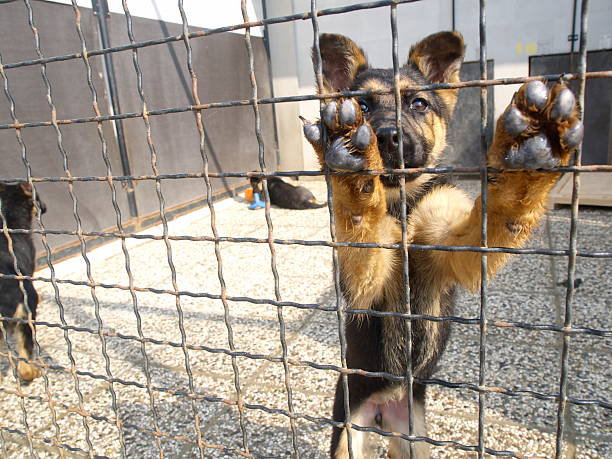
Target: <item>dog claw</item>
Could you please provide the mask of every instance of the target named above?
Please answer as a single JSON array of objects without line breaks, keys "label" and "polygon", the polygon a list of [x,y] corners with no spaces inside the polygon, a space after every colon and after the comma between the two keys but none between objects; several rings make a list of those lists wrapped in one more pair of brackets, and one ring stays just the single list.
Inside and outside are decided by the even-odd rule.
[{"label": "dog claw", "polygon": [[333,102],[324,107],[322,114],[323,119],[328,127],[332,129],[335,127],[337,111],[336,103]]},{"label": "dog claw", "polygon": [[356,120],[356,116],[355,103],[351,100],[346,100],[341,104],[340,111],[340,120],[341,124],[345,125],[350,126],[354,125]]},{"label": "dog claw", "polygon": [[550,115],[553,119],[566,119],[573,113],[575,106],[575,97],[572,91],[567,88],[563,88],[558,94],[551,110]]},{"label": "dog claw", "polygon": [[509,135],[514,136],[518,135],[525,131],[529,126],[529,121],[521,112],[517,107],[510,107],[504,116],[504,127],[506,131]]},{"label": "dog claw", "polygon": [[561,139],[567,148],[572,149],[578,146],[583,139],[584,131],[584,126],[582,121],[578,120],[562,135]]},{"label": "dog claw", "polygon": [[353,144],[357,149],[362,150],[366,149],[370,143],[371,139],[371,131],[369,127],[365,125],[360,126],[357,130],[353,136],[352,141]]},{"label": "dog claw", "polygon": [[303,126],[303,132],[305,136],[310,142],[315,144],[319,144],[321,140],[321,127],[319,124],[315,124],[305,123]]},{"label": "dog claw", "polygon": [[545,134],[539,134],[526,140],[518,147],[513,147],[506,155],[504,159],[507,167],[521,169],[534,169],[555,167],[559,165],[560,160],[552,155],[552,151],[549,139]]},{"label": "dog claw", "polygon": [[528,82],[525,88],[525,95],[528,106],[535,106],[538,110],[542,110],[546,106],[548,99],[548,90],[545,84],[541,81],[537,80],[532,81]]},{"label": "dog claw", "polygon": [[358,171],[363,169],[365,164],[365,158],[351,154],[346,146],[343,138],[339,137],[333,141],[326,153],[326,162],[330,169],[341,171]]}]

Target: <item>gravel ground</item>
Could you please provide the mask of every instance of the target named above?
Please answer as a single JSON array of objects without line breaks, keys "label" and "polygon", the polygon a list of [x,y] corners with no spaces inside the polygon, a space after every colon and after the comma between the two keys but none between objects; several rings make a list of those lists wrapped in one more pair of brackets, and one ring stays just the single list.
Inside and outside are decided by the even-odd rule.
[{"label": "gravel ground", "polygon": [[[204,443],[203,458],[238,457],[245,438],[250,452],[260,456],[289,457],[293,450],[292,426],[297,432],[297,448],[302,458],[325,458],[331,427],[312,418],[329,417],[337,372],[300,365],[296,361],[340,366],[336,312],[253,303],[192,296],[139,292],[59,283],[57,295],[51,283],[37,282],[36,286],[43,298],[38,319],[51,324],[67,323],[71,330],[39,325],[38,336],[46,378],[18,386],[6,360],[0,362],[0,402],[2,406],[0,452],[5,457],[77,457],[89,456],[145,458],[165,456],[170,458],[199,457],[194,441],[196,429]],[[562,257],[518,256],[490,283],[487,312],[490,319],[560,325],[564,314],[566,262]],[[486,385],[550,393],[558,392],[561,356],[560,339],[555,332],[489,327],[487,335]],[[486,447],[531,457],[554,457],[557,422],[556,402],[491,393],[485,397]],[[276,267],[279,275],[278,292],[282,300],[335,308],[330,248],[276,244]],[[228,296],[270,300],[276,299],[268,244],[221,242],[222,275]],[[429,437],[438,440],[452,440],[467,445],[477,445],[478,397],[474,391],[432,385],[428,389]],[[590,335],[571,337],[568,376],[570,397],[610,401],[611,339]],[[610,331],[611,260],[579,257],[575,277],[580,280],[573,307],[574,325]],[[612,458],[612,412],[601,407],[569,405],[566,414],[566,457]],[[178,290],[219,295],[222,291],[212,242],[171,241]],[[446,354],[435,377],[446,381],[479,383],[479,326],[455,324]],[[132,241],[128,243],[133,286],[174,291],[164,241]],[[295,211],[271,209],[275,237],[285,239],[329,240],[328,209]],[[245,202],[237,198],[216,204],[218,233],[222,236],[268,237],[263,210],[248,211]],[[612,210],[581,208],[578,240],[580,250],[610,250],[612,246]],[[100,283],[129,286],[124,256],[116,242],[90,252],[91,278]],[[566,248],[569,231],[569,212],[567,208],[552,211],[532,239],[530,247]],[[212,235],[207,211],[198,211],[170,223],[170,235]],[[56,265],[56,279],[88,280],[83,260],[78,258]],[[281,333],[285,334],[293,411],[301,416],[290,426],[285,370],[277,358],[282,355]],[[464,317],[479,317],[479,296],[462,292],[456,313]],[[432,448],[434,458],[469,457],[467,453],[447,447]],[[326,191],[323,182],[305,183],[322,200]],[[472,193],[478,186],[464,180],[458,184]],[[237,409],[237,386],[245,406]],[[139,335],[161,343],[139,341]],[[160,234],[159,227],[144,233]],[[37,273],[48,278],[48,269]],[[278,324],[282,313],[284,330]],[[384,454],[382,442],[376,451]]]}]

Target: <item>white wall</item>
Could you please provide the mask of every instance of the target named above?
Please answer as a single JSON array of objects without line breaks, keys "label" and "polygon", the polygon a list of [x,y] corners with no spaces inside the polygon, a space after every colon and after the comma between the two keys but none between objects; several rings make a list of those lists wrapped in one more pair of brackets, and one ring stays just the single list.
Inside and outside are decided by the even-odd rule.
[{"label": "white wall", "polygon": [[[200,0],[184,0],[183,5],[189,25],[205,28],[214,28],[243,23],[240,0],[224,0],[220,1]],[[127,3],[130,13],[134,16],[182,24],[177,0],[129,0]],[[247,0],[248,17],[251,22],[261,20],[261,0]],[[108,0],[110,12],[123,14],[122,0]],[[77,0],[77,4],[82,7],[92,8],[92,0]],[[263,32],[261,28],[253,28],[250,33],[255,36],[262,36]],[[49,0],[58,3],[71,4],[71,0]],[[238,33],[244,33],[241,29]]]},{"label": "white wall", "polygon": [[[569,53],[571,45],[567,38],[571,34],[573,15],[573,0],[508,0],[488,2],[487,15],[487,44],[488,58],[494,60],[494,78],[527,76],[529,72],[529,56],[562,53]],[[588,22],[588,50],[612,48],[612,0],[592,0],[590,6]],[[467,61],[479,59],[478,13],[478,0],[457,0],[457,28],[464,36],[468,44]],[[493,87],[496,118],[501,114],[519,85],[502,85]],[[580,2],[579,0],[576,22],[576,33],[580,34]],[[578,51],[580,43],[576,42],[574,51]]]},{"label": "white wall", "polygon": [[[540,54],[567,53],[571,48],[567,39],[571,32],[573,5],[573,0],[489,0],[486,11],[488,59],[494,59],[494,78],[528,76],[529,55]],[[390,8],[384,7],[344,14],[319,17],[320,31],[344,34],[356,41],[367,53],[371,65],[378,67],[392,67],[390,16]],[[397,6],[399,49],[400,55],[407,55],[410,45],[432,32],[452,29],[451,0],[424,0]],[[297,72],[296,78],[300,94],[313,94],[315,90],[310,51],[313,41],[312,23],[308,20],[293,22],[295,42],[292,47],[286,38],[280,43],[270,42],[271,47],[282,46],[285,50],[294,52]],[[612,0],[592,0],[590,5],[588,50],[612,48]],[[467,45],[466,61],[479,60],[479,0],[456,0],[456,29],[463,34]],[[496,118],[503,111],[518,86],[493,86]],[[304,168],[316,168],[316,161],[309,145],[304,140],[301,151],[284,151],[281,144],[281,156],[291,154],[303,155]],[[300,103],[299,112],[306,118],[313,119],[317,117],[319,105],[315,100]],[[358,2],[347,0],[319,0],[316,5],[320,9],[342,6]],[[291,0],[294,13],[310,12],[310,0]],[[288,4],[290,0],[267,0],[268,16],[273,16],[272,11],[275,5]],[[293,94],[276,92],[275,96],[288,96]],[[579,34],[579,10],[577,24]]]}]

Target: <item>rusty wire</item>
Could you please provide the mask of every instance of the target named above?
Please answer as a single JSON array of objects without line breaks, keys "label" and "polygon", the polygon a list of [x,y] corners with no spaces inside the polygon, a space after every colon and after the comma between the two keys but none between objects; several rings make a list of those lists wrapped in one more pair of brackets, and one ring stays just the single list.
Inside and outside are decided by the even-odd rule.
[{"label": "rusty wire", "polygon": [[[488,147],[487,142],[487,131],[488,121],[487,103],[488,87],[484,86],[480,88],[480,129],[481,165],[480,169],[481,214],[481,246],[488,247],[488,185],[487,154]],[[479,320],[479,367],[478,386],[486,386],[486,345],[487,329],[488,275],[488,258],[485,252],[480,254],[480,297]],[[479,0],[479,62],[481,79],[487,79],[486,0]],[[486,393],[478,392],[478,458],[483,459],[485,451],[485,427]]]},{"label": "rusty wire", "polygon": [[[22,161],[26,170],[26,180],[32,188],[33,199],[37,222],[44,231],[44,225],[41,219],[41,211],[36,190],[31,179],[31,167],[27,157],[27,149],[20,129],[16,129],[15,133],[20,150]],[[54,280],[55,278],[55,272],[54,267],[51,261],[51,250],[47,242],[46,235],[42,235],[41,241],[44,247],[51,276],[50,282],[52,283],[62,325],[67,325],[64,315],[64,308],[59,293],[58,287]],[[66,351],[71,364],[71,373],[74,384],[75,392],[77,395],[79,407],[83,409],[83,395],[80,390],[78,378],[74,372],[76,365],[72,350],[72,344],[65,329],[64,334],[64,339],[66,343]],[[10,91],[8,78],[2,66],[2,58],[0,55],[0,73],[2,76],[4,93],[9,103],[10,118],[15,122],[18,122],[15,102]],[[22,399],[20,404],[23,414],[23,421],[25,429],[25,434],[32,457],[37,457],[32,449],[32,435],[27,422],[27,414],[25,411],[25,406]],[[91,451],[92,446],[90,438],[90,432],[87,420],[83,418],[83,425],[85,433],[85,439]],[[45,381],[45,386],[48,387],[47,377],[43,369],[43,377]],[[10,353],[9,361],[14,360],[14,355]],[[3,449],[5,443],[3,435],[2,439]],[[52,409],[52,419],[55,419],[55,417]],[[17,382],[18,386],[21,382]]]},{"label": "rusty wire", "polygon": [[[165,108],[156,110],[149,110],[145,113],[141,112],[136,112],[48,121],[20,122],[16,121],[8,124],[0,124],[0,129],[11,129],[35,127],[51,126],[55,123],[60,124],[74,124],[127,119],[148,116],[156,116],[187,112],[191,111],[195,112],[210,109],[252,105],[253,101],[249,99],[241,100],[218,102],[203,104],[194,104],[186,106]],[[473,80],[455,83],[438,83],[434,84],[406,86],[401,89],[402,93],[410,91],[429,91],[441,89],[455,89],[501,85],[517,84],[535,80],[553,81],[562,78],[569,81],[579,79],[579,74],[549,74],[526,77],[503,78],[486,80]],[[334,93],[279,97],[261,98],[255,102],[260,105],[282,103],[345,97],[355,97],[372,95],[393,94],[393,89],[344,91]],[[612,78],[612,71],[585,72],[585,78]],[[10,65],[5,65],[4,69],[11,69]]]},{"label": "rusty wire", "polygon": [[[340,348],[340,358],[342,369],[347,369],[347,344],[345,332],[346,313],[342,298],[340,283],[340,273],[338,249],[334,246],[332,250],[333,277],[336,309],[338,325],[338,333]],[[312,52],[317,90],[318,93],[324,93],[322,58],[320,48],[317,0],[311,0],[311,21],[313,32],[313,41]],[[343,391],[343,404],[345,412],[345,429],[347,440],[349,459],[353,459],[351,427],[351,413],[349,397],[348,374],[341,373],[339,381],[342,385]],[[336,226],[336,219],[334,209],[334,197],[332,191],[331,178],[329,174],[329,168],[326,164],[324,168],[327,193],[328,210],[330,219],[330,236],[332,243],[337,243]],[[323,112],[324,108],[323,99],[320,99],[320,119],[323,119]],[[327,130],[322,128],[322,141],[327,142]]]},{"label": "rusty wire", "polygon": [[[249,77],[252,89],[253,110],[255,121],[255,130],[258,146],[258,161],[262,173],[266,173],[265,148],[261,127],[261,118],[257,101],[258,97],[258,87],[254,68],[255,64],[253,49],[251,39],[250,27],[246,27],[245,32],[245,44],[248,56],[249,66]],[[268,235],[268,246],[270,253],[270,263],[274,281],[275,300],[279,303],[282,299],[280,291],[280,282],[277,268],[276,255],[273,232],[273,225],[270,213],[270,198],[266,178],[263,182],[263,196],[265,204],[264,212]],[[283,310],[283,306],[277,306],[277,316],[279,324],[279,336],[282,353],[284,376],[284,384],[287,397],[288,410],[291,415],[294,411],[290,369],[288,362],[288,347],[286,339],[286,327]],[[297,427],[293,417],[289,417],[293,451],[295,459],[300,457],[297,435]],[[241,9],[243,20],[248,23],[249,19],[245,0],[241,0]]]},{"label": "rusty wire", "polygon": [[[209,176],[209,160],[206,148],[206,138],[201,110],[194,111],[196,126],[199,136],[199,149],[202,161],[206,191],[206,199],[211,218],[211,229],[214,236],[218,237],[216,225],[216,213],[213,203],[211,182]],[[227,290],[223,272],[223,264],[219,242],[215,241],[214,245],[215,255],[217,262],[217,273],[221,290],[220,298],[224,309],[224,322],[226,326],[228,345],[233,352],[235,348],[231,313],[227,297]],[[187,18],[183,6],[183,0],[179,0],[178,4],[183,26],[183,39],[187,54],[187,66],[191,80],[191,93],[194,103],[200,104],[198,89],[198,78],[194,69],[192,59],[193,54],[189,35]],[[240,373],[236,358],[232,355],[231,360],[234,379],[234,384],[237,400],[236,406],[238,410],[240,429],[242,436],[242,446],[245,453],[249,454],[248,439],[248,433],[246,427],[243,397],[240,379]],[[200,454],[204,457],[203,450],[200,446]]]},{"label": "rusty wire", "polygon": [[[573,312],[574,284],[576,263],[577,239],[578,202],[580,187],[580,172],[574,172],[572,186],[571,213],[567,275],[567,284],[564,314],[564,328],[570,328],[572,324]],[[563,454],[563,440],[565,424],[565,413],[567,409],[567,401],[569,362],[570,335],[562,335],[559,389],[559,399],[558,404],[555,457],[560,458]],[[581,0],[581,24],[578,75],[579,88],[578,101],[581,118],[584,118],[584,109],[586,80],[585,75],[587,67],[587,32],[589,0]],[[582,155],[582,140],[575,156],[575,164],[580,166]]]},{"label": "rusty wire", "polygon": [[[395,120],[398,136],[398,144],[397,155],[400,170],[405,168],[403,148],[403,132],[401,120],[402,114],[402,98],[400,88],[400,67],[398,45],[397,4],[393,4],[390,9],[392,41],[393,81],[394,86]],[[406,181],[406,175],[400,175],[400,217],[402,238],[401,244],[403,286],[403,296],[402,300],[405,306],[406,314],[411,315],[409,263],[409,247],[407,229],[407,200],[405,187]],[[414,431],[413,386],[414,382],[413,373],[413,358],[412,353],[413,341],[412,320],[406,320],[406,381],[408,405],[408,436],[412,438]],[[410,457],[416,457],[415,444],[412,440],[409,444]]]},{"label": "rusty wire", "polygon": [[[47,75],[46,64],[42,63],[40,67],[41,74],[46,90],[46,96],[52,119],[52,123],[57,139],[57,146],[62,162],[65,175],[70,177],[69,155],[64,145],[61,129],[55,121],[57,111],[53,100],[51,83]],[[72,204],[72,212],[76,227],[76,231],[79,242],[81,256],[85,262],[87,279],[93,284],[91,265],[87,252],[86,243],[82,234],[82,222],[79,214],[78,199],[74,191],[73,184],[69,181],[68,190]],[[107,350],[106,338],[101,332],[104,326],[100,312],[100,305],[94,285],[89,288],[94,307],[94,312],[98,326],[98,335],[100,340],[102,356],[105,362],[106,375],[112,380],[111,362]],[[24,0],[28,15],[28,22],[34,37],[34,47],[39,59],[44,59],[39,34],[34,19],[34,14],[29,0]],[[116,418],[120,419],[117,401],[117,395],[112,382],[108,383],[108,388],[111,398],[112,407]],[[121,448],[122,457],[125,457],[125,443],[121,426],[117,423],[117,432]],[[93,445],[88,445],[91,451]]]},{"label": "rusty wire", "polygon": [[[346,172],[303,170],[264,172],[253,171],[249,172],[210,172],[206,175],[210,178],[244,178],[259,177],[263,178],[278,177],[300,177],[366,175],[394,175],[403,176],[414,173],[443,174],[472,174],[481,172],[481,167],[464,167],[445,166],[429,168],[421,167],[399,169],[384,169],[357,171],[352,173]],[[172,180],[204,178],[204,173],[193,172],[189,173],[133,175],[114,175],[110,177],[113,181],[123,181]],[[41,177],[30,177],[31,183],[50,182],[83,182],[108,181],[109,176],[74,176]],[[548,169],[539,169],[540,171],[561,172],[599,172],[603,173],[612,172],[612,165],[582,165],[578,166],[561,166]],[[9,178],[0,178],[0,183],[28,182],[28,177],[11,177]],[[492,173],[501,172],[500,170],[492,167],[487,167],[488,172]],[[504,173],[520,172],[518,169],[505,169]]]},{"label": "rusty wire", "polygon": [[[178,2],[183,28],[183,34],[147,41],[136,42],[127,1],[122,1],[130,44],[96,50],[88,50],[81,28],[79,10],[74,0],[75,24],[81,44],[81,52],[60,56],[44,57],[29,0],[24,0],[38,58],[5,64],[0,60],[5,95],[9,101],[12,123],[0,124],[0,129],[15,129],[27,177],[0,179],[0,183],[23,181],[33,184],[44,182],[66,182],[72,201],[76,230],[49,230],[44,227],[37,204],[39,229],[26,230],[2,229],[10,241],[10,234],[41,234],[51,277],[0,274],[0,278],[52,283],[61,323],[1,317],[0,323],[21,323],[63,330],[70,367],[28,360],[16,355],[11,348],[0,354],[10,360],[15,378],[17,362],[26,361],[42,370],[46,398],[25,394],[18,385],[16,390],[0,389],[20,398],[24,429],[0,427],[0,449],[6,454],[6,433],[27,437],[30,454],[35,458],[34,441],[53,445],[63,457],[66,451],[93,455],[88,422],[99,421],[116,426],[123,456],[126,451],[121,429],[125,427],[154,436],[160,457],[164,457],[160,439],[172,439],[197,445],[201,457],[205,457],[207,448],[245,457],[266,457],[250,450],[245,418],[247,409],[283,415],[289,419],[294,457],[300,456],[295,420],[299,419],[348,429],[349,456],[352,456],[350,429],[409,440],[412,450],[414,442],[422,441],[433,445],[498,456],[518,456],[515,452],[493,450],[485,446],[485,397],[491,393],[515,397],[554,401],[558,403],[556,446],[557,458],[562,454],[565,409],[570,405],[612,408],[609,401],[570,397],[567,393],[569,340],[573,335],[612,336],[612,331],[571,326],[576,257],[612,258],[612,251],[578,251],[576,241],[580,171],[612,172],[612,165],[581,166],[579,154],[575,165],[549,170],[574,173],[570,235],[568,250],[520,249],[487,246],[486,209],[487,174],[496,171],[483,165],[479,167],[404,168],[400,142],[401,168],[392,170],[365,171],[360,174],[397,174],[403,182],[406,174],[415,172],[442,173],[480,173],[483,200],[482,239],[480,246],[455,247],[409,244],[406,235],[405,205],[402,221],[402,241],[395,244],[344,243],[336,240],[330,175],[346,175],[327,171],[299,171],[269,172],[266,168],[259,105],[377,94],[394,94],[396,101],[396,122],[401,128],[399,100],[403,91],[481,87],[481,123],[483,155],[486,150],[486,89],[491,86],[521,83],[535,79],[554,80],[578,80],[580,85],[579,99],[583,107],[586,78],[612,78],[612,71],[586,72],[586,49],[588,0],[582,0],[580,64],[577,74],[487,79],[485,23],[486,0],[480,0],[480,80],[398,88],[397,33],[396,7],[419,0],[385,0],[318,10],[315,0],[311,0],[310,12],[249,22],[244,0],[240,2],[244,23],[209,30],[190,32],[182,0]],[[390,7],[395,81],[394,89],[382,91],[345,91],[332,94],[259,98],[250,33],[252,27],[309,19],[314,31],[313,53],[318,88],[322,88],[322,70],[318,36],[318,17],[380,7]],[[478,384],[413,378],[410,364],[404,376],[347,367],[344,327],[347,314],[398,317],[410,320],[446,321],[477,326],[480,330],[479,358],[480,371]],[[478,394],[478,445],[468,445],[413,435],[413,416],[410,402],[408,434],[400,434],[351,423],[347,378],[350,374],[435,385],[449,388],[470,390]],[[500,252],[568,257],[568,282],[564,326],[489,320],[486,314],[487,292],[487,254]],[[481,253],[481,304],[479,318],[411,314],[408,285],[408,250],[471,251]],[[489,327],[511,328],[559,333],[563,340],[559,394],[528,391],[486,385],[486,334]],[[407,313],[354,310],[342,305],[337,248],[345,246],[399,250],[403,253]],[[266,180],[271,176],[309,176],[325,175],[330,215],[330,242],[274,238]],[[198,78],[193,68],[191,40],[235,30],[244,30],[252,93],[249,99],[201,104],[198,94]],[[209,173],[202,110],[248,105],[253,107],[260,171]],[[274,248],[276,244],[332,247],[336,306],[282,301]],[[216,228],[211,179],[225,177],[262,177],[264,181],[265,214],[268,238],[220,237]],[[148,110],[138,60],[138,49],[178,41],[184,42],[192,87],[192,105]],[[337,312],[342,366],[329,365],[293,358],[288,355],[283,309],[289,307]],[[203,168],[201,173],[159,174],[149,117],[192,111],[199,137]],[[268,244],[274,281],[275,298],[233,297],[226,292],[220,246],[222,242]],[[101,116],[92,79],[89,57],[131,50],[142,111]],[[187,178],[204,179],[213,236],[169,236],[162,186],[162,180],[178,180]],[[291,366],[338,373],[344,386],[346,419],[342,422],[295,412],[292,399]],[[237,350],[234,344],[229,301],[271,305],[277,307],[282,355],[266,355]],[[101,123],[141,117],[144,122],[152,172],[149,176],[113,175]],[[50,83],[46,75],[46,64],[74,59],[83,60],[92,97],[93,116],[60,120],[56,118]],[[214,243],[221,290],[219,294],[179,290],[176,280],[176,270],[173,263],[171,241],[206,241]],[[155,182],[163,231],[161,236],[125,232],[116,196],[115,181],[147,180]],[[244,403],[237,359],[253,359],[283,364],[287,409],[274,409],[264,405]],[[190,343],[185,333],[181,300],[183,296],[219,300],[223,303],[229,348],[215,348]],[[72,176],[68,164],[69,154],[63,146],[60,126],[75,123],[96,123],[107,175],[99,177]],[[173,289],[161,289],[134,285],[126,243],[130,239],[164,240]],[[6,71],[39,64],[52,120],[22,122],[17,117]],[[82,231],[77,200],[72,188],[73,182],[104,181],[109,185],[118,231],[108,232]],[[196,389],[189,360],[189,350],[231,356],[236,399],[229,399],[205,395]],[[136,292],[146,292],[174,296],[181,334],[180,343],[144,337]],[[196,401],[219,403],[238,409],[243,448],[238,449],[207,443],[202,438]],[[49,126],[54,128],[65,175],[58,177],[32,177],[22,129]],[[99,283],[92,278],[85,238],[120,239],[129,285]],[[146,345],[167,346],[182,349],[190,388],[186,391],[152,384]],[[129,290],[137,323],[137,336],[106,330],[100,316],[96,288]],[[57,279],[46,236],[59,234],[78,236],[87,271],[87,280]],[[139,343],[144,362],[145,384],[113,377],[105,340],[111,337]],[[156,392],[190,400],[194,422],[194,436],[168,434],[161,430],[155,403]],[[66,323],[59,288],[60,283],[90,287],[98,328],[93,329]],[[139,387],[147,390],[153,421],[153,429],[122,422],[114,385]],[[68,331],[98,335],[106,370],[104,375],[77,369]],[[105,382],[111,396],[114,419],[89,412],[84,406],[78,376]],[[61,441],[61,431],[55,419],[58,408],[81,416],[88,450],[78,448]],[[46,403],[51,411],[55,433],[53,438],[35,436],[29,427],[25,399]],[[72,375],[79,407],[56,406],[48,382],[48,371]],[[402,189],[402,203],[406,199]]]}]

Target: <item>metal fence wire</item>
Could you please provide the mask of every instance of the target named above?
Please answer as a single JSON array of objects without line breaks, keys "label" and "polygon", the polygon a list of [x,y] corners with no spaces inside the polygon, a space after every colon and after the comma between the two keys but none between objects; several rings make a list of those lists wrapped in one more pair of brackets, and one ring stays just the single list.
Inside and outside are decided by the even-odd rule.
[{"label": "metal fence wire", "polygon": [[[441,447],[451,456],[465,454],[523,457],[520,450],[498,450],[487,446],[486,417],[488,400],[493,393],[527,405],[532,399],[556,403],[555,457],[564,455],[569,405],[600,408],[609,416],[612,405],[609,399],[571,397],[568,392],[569,358],[573,337],[611,338],[612,330],[572,325],[577,258],[612,259],[610,250],[579,250],[577,242],[580,172],[612,172],[612,165],[582,166],[580,148],[573,165],[550,169],[573,174],[570,228],[566,249],[488,247],[487,240],[487,183],[491,168],[477,167],[404,168],[401,138],[399,142],[400,169],[358,172],[371,175],[398,174],[403,185],[407,173],[424,172],[435,174],[480,174],[483,204],[482,243],[477,247],[409,244],[407,234],[405,189],[401,187],[402,213],[402,239],[394,244],[352,243],[337,241],[330,176],[348,173],[309,170],[271,171],[266,163],[260,111],[262,105],[392,93],[396,102],[396,125],[401,128],[397,8],[417,0],[388,0],[358,3],[336,8],[318,9],[316,0],[311,1],[311,11],[256,21],[249,19],[246,0],[241,0],[242,23],[213,29],[190,31],[182,0],[178,1],[183,33],[154,40],[137,41],[127,0],[122,1],[129,43],[92,50],[82,29],[81,10],[73,0],[74,24],[82,47],[78,53],[45,57],[36,23],[36,9],[30,0],[23,0],[37,58],[7,63],[0,57],[0,72],[11,120],[0,129],[15,132],[25,176],[0,178],[0,184],[28,182],[33,190],[38,229],[11,229],[2,214],[2,231],[10,242],[16,234],[36,234],[43,244],[49,276],[20,273],[11,243],[8,248],[14,260],[16,275],[0,274],[0,279],[17,279],[25,297],[24,280],[51,285],[58,321],[1,317],[3,325],[20,323],[32,327],[37,337],[52,329],[61,330],[67,365],[47,359],[28,360],[19,355],[1,327],[7,347],[0,355],[10,366],[12,376],[0,383],[0,392],[18,401],[20,422],[9,424],[0,421],[0,448],[5,458],[15,454],[12,445],[17,441],[34,458],[49,452],[59,457],[127,457],[133,431],[153,439],[160,457],[187,457],[180,449],[169,451],[164,446],[167,441],[196,446],[199,457],[210,457],[214,454],[248,457],[314,457],[301,438],[303,429],[322,428],[327,434],[334,425],[348,430],[372,432],[382,437],[398,437],[410,441],[413,456],[418,441]],[[375,90],[260,98],[255,70],[251,28],[298,21],[311,21],[314,37],[313,50],[318,88],[322,88],[322,67],[319,43],[319,17],[377,8],[388,8],[395,86],[392,91]],[[344,324],[350,316],[397,316],[410,323],[415,319],[478,326],[478,383],[415,378],[409,364],[406,376],[370,372],[347,366]],[[264,187],[266,237],[232,237],[219,235],[212,182],[226,178],[273,177],[325,176],[330,223],[328,240],[280,238],[274,232],[268,189]],[[477,394],[477,441],[472,444],[448,439],[416,436],[410,399],[408,434],[353,424],[349,407],[348,377],[351,373]],[[487,253],[538,255],[567,259],[567,284],[562,325],[491,319],[488,312]],[[410,308],[408,250],[467,251],[481,253],[481,282],[479,317],[413,315]],[[558,333],[562,349],[556,375],[539,375],[544,379],[556,378],[558,391],[518,390],[490,385],[486,368],[488,335],[493,328]],[[406,313],[348,309],[341,299],[338,247],[398,249],[403,255]],[[243,29],[251,88],[249,99],[202,103],[198,94],[199,79],[193,64],[192,42],[216,35]],[[258,150],[259,171],[210,172],[203,110],[252,106]],[[334,305],[284,301],[280,286],[278,247],[328,247],[332,253]],[[580,107],[584,107],[585,80],[612,77],[612,71],[586,71],[589,0],[581,0],[578,72],[573,74],[487,79],[486,0],[480,0],[480,79],[455,83],[430,84],[407,89],[420,90],[480,87],[482,159],[487,150],[487,92],[491,86],[521,83],[535,79],[578,81]],[[140,50],[182,41],[186,52],[192,104],[150,110],[139,59]],[[325,311],[336,313],[341,365],[333,365],[291,357],[286,310]],[[152,135],[152,119],[183,112],[193,112],[201,159],[201,172],[160,173],[156,148]],[[227,271],[221,248],[225,244],[267,244],[275,297],[263,298],[230,295],[226,283]],[[135,112],[101,113],[91,62],[92,58],[130,51],[141,109]],[[168,180],[199,179],[209,212],[211,234],[198,236],[171,235],[163,186]],[[296,399],[309,396],[298,393],[291,379],[303,370],[339,374],[344,387],[346,419],[342,422],[296,409]],[[150,170],[149,175],[114,174],[103,125],[139,118],[144,125]],[[58,120],[52,84],[47,74],[47,64],[81,60],[87,78],[93,114]],[[231,312],[234,303],[276,307],[280,353],[261,354],[236,345],[237,321]],[[173,247],[177,242],[213,244],[219,285],[218,294],[180,289]],[[118,184],[131,188],[134,182],[153,183],[162,227],[161,235],[128,231],[118,197]],[[245,359],[281,364],[286,408],[246,402],[240,362]],[[61,132],[68,124],[95,124],[106,176],[78,176],[71,173],[69,152]],[[11,90],[12,71],[33,66],[40,68],[51,120],[21,122]],[[194,299],[221,301],[227,348],[195,344],[196,338],[187,339],[185,304]],[[84,231],[75,183],[101,182],[108,186],[117,225],[115,231]],[[139,286],[133,271],[133,260],[128,241],[163,242],[165,261],[170,272],[171,289]],[[70,196],[75,230],[47,229],[36,196],[38,183],[65,182]],[[25,132],[43,126],[54,130],[63,171],[59,176],[34,177],[28,154]],[[119,240],[128,284],[96,282],[88,250],[89,239]],[[146,318],[138,294],[173,296],[180,339],[147,337]],[[233,395],[229,397],[216,395],[214,388],[198,386],[194,377],[194,351],[227,357],[231,360]],[[86,277],[82,279],[57,277],[49,237],[60,235],[77,237]],[[251,412],[286,418],[290,442],[272,454],[250,435],[249,416]],[[104,324],[100,294],[109,289],[128,293],[135,322],[135,335],[120,332]],[[181,349],[183,361],[174,364],[181,367],[187,379],[186,390],[159,383],[150,357],[153,346]],[[205,406],[225,406],[238,424],[239,445],[208,442]],[[118,340],[135,345],[141,357],[144,380],[116,376],[117,363],[107,343]],[[73,304],[61,290],[68,285],[89,288],[95,321],[94,327],[70,323],[65,314]],[[135,423],[124,419],[119,393],[127,389],[146,390],[150,422]],[[73,342],[74,333],[97,336],[104,372],[98,372],[81,363]],[[184,400],[185,431],[169,432],[165,421],[166,409],[159,401],[168,397]],[[91,408],[81,389],[93,382],[102,383],[110,399],[111,411],[103,414]],[[19,378],[16,366],[24,360],[41,370],[43,393],[37,396]],[[91,434],[92,424],[107,424],[107,435],[116,437],[118,452],[99,451]],[[60,422],[66,416],[77,418],[83,431],[65,431]],[[33,419],[33,411],[47,411],[50,427],[42,430]],[[54,381],[57,374],[65,374],[71,383],[60,388]],[[77,397],[68,403],[57,395],[67,390]],[[277,442],[272,433],[266,438],[269,443]]]}]

